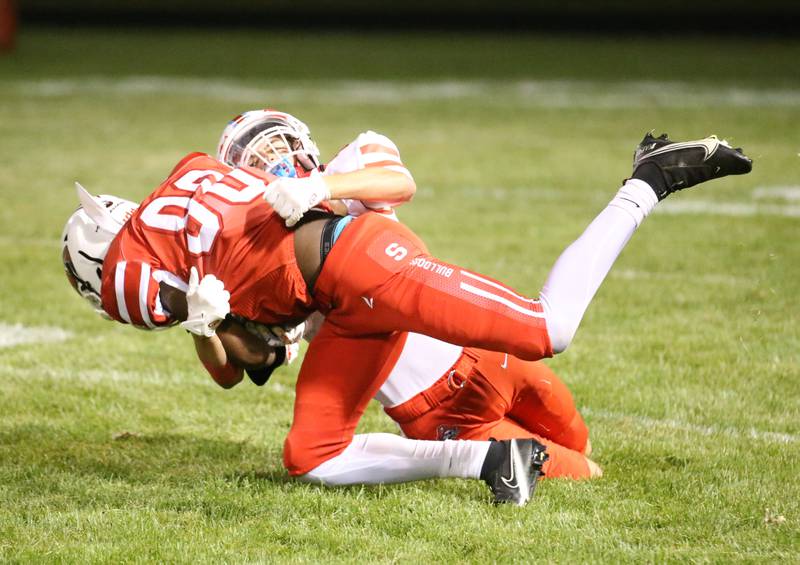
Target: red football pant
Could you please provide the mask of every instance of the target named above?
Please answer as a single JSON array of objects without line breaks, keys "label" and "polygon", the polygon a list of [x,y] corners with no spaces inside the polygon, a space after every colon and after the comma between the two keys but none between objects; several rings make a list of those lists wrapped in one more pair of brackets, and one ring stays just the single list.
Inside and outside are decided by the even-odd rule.
[{"label": "red football pant", "polygon": [[292,426],[284,444],[284,464],[291,475],[302,475],[344,451],[351,442],[357,425],[370,401],[377,393],[400,354],[406,333],[385,334],[363,337],[342,337],[327,320],[311,343],[305,356],[295,388],[296,393]]},{"label": "red football pant", "polygon": [[534,360],[553,355],[541,304],[537,300],[524,297],[497,281],[432,257],[422,241],[406,226],[377,214],[369,213],[361,216],[346,227],[328,255],[314,289],[313,293],[328,321],[343,336],[350,336],[407,331],[424,334],[453,344],[506,352],[523,359]]},{"label": "red football pant", "polygon": [[543,468],[547,477],[590,478],[590,471],[583,454],[588,440],[588,430],[574,403],[572,395],[566,386],[549,367],[540,362],[526,362],[509,355],[489,351],[471,350],[470,354],[478,359],[464,375],[455,375],[451,381],[463,383],[463,387],[454,389],[451,394],[445,389],[445,397],[441,400],[435,396],[423,400],[422,406],[435,405],[421,413],[413,407],[421,405],[417,397],[385,412],[397,421],[406,436],[413,439],[438,440],[449,438],[471,440],[533,438],[546,445],[550,458]]},{"label": "red football pant", "polygon": [[[480,359],[469,368],[464,387],[440,404],[410,419],[403,418],[403,405],[386,411],[399,422],[405,434],[412,439],[443,439],[442,432],[454,430],[458,439],[500,439],[534,437],[547,446],[550,459],[544,469],[548,477],[587,478],[590,471],[582,454],[588,438],[588,430],[576,408],[569,390],[548,367],[540,363],[527,362],[495,352],[470,350],[471,355]],[[332,325],[325,323],[309,348],[297,381],[293,423],[284,445],[284,463],[291,475],[302,475],[341,453],[350,443],[366,406],[379,390],[402,350],[406,334],[396,333],[390,336],[340,337]]]},{"label": "red football pant", "polygon": [[297,382],[293,425],[285,442],[284,462],[291,475],[304,474],[343,451],[349,444],[365,408],[380,388],[400,352],[397,339],[405,339],[405,330],[421,333],[453,344],[505,351],[525,359],[534,360],[553,355],[541,305],[538,301],[522,296],[496,281],[431,257],[422,241],[408,227],[377,214],[366,213],[345,228],[325,261],[313,293],[327,319],[307,351]]}]

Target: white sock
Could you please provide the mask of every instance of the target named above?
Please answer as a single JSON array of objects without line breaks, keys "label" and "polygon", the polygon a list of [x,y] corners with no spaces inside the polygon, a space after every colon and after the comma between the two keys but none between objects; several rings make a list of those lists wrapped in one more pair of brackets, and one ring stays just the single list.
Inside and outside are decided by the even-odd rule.
[{"label": "white sock", "polygon": [[638,227],[654,208],[658,201],[657,197],[650,185],[643,181],[638,179],[628,179],[608,205],[614,206],[622,209],[629,213],[634,219]]},{"label": "white sock", "polygon": [[396,435],[383,433],[356,434],[350,445],[339,455],[321,464],[311,471],[297,478],[303,481],[321,483],[331,486],[363,484],[395,483],[443,477],[468,478],[478,478],[491,442],[485,441],[430,441],[406,439]]},{"label": "white sock", "polygon": [[571,341],[589,304],[615,261],[637,228],[658,202],[656,195],[647,183],[637,179],[629,179],[603,211],[596,217],[579,238],[560,255],[550,272],[541,292],[540,297],[545,314],[548,332],[555,354],[564,351]]}]

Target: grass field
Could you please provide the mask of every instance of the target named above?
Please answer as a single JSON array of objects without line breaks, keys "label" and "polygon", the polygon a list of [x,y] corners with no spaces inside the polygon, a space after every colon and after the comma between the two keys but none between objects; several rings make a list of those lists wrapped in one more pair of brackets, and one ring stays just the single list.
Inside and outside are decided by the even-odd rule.
[{"label": "grass field", "polygon": [[[15,54],[0,57],[0,392],[0,562],[534,562],[800,562],[800,314],[800,127],[800,43],[752,40],[441,36],[284,35],[248,33],[26,29]],[[391,486],[329,490],[290,482],[280,463],[282,440],[290,424],[295,366],[262,389],[248,383],[223,392],[204,374],[183,331],[149,334],[96,319],[67,286],[59,260],[59,233],[76,204],[72,182],[139,201],[155,187],[180,157],[193,150],[213,152],[220,130],[240,110],[274,105],[307,119],[326,157],[366,128],[386,133],[398,143],[419,187],[416,200],[399,211],[435,254],[507,281],[526,293],[536,293],[553,261],[607,202],[629,171],[632,150],[646,130],[668,131],[675,139],[718,133],[743,146],[756,163],[752,175],[721,180],[665,201],[636,234],[597,296],[570,350],[550,363],[570,386],[585,415],[604,477],[592,482],[546,481],[526,509],[492,507],[487,489],[477,482],[449,480]],[[360,426],[365,431],[394,431],[393,424],[374,406]]]}]

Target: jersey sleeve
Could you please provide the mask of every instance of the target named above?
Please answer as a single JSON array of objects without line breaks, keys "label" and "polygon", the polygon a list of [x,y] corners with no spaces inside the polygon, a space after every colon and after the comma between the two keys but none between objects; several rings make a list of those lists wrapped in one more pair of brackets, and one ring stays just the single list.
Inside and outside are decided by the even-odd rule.
[{"label": "jersey sleeve", "polygon": [[[325,174],[341,174],[369,168],[382,168],[403,174],[413,181],[412,175],[402,162],[399,150],[394,142],[386,136],[372,131],[362,133],[353,141],[340,150],[334,158],[326,165]],[[396,219],[393,209],[403,201],[367,201],[343,199],[350,215],[357,216],[369,211],[376,211]]]},{"label": "jersey sleeve", "polygon": [[358,150],[361,156],[361,160],[363,164],[363,168],[374,168],[379,167],[401,173],[412,179],[411,174],[402,162],[399,150],[394,142],[384,135],[372,131],[368,131],[359,135],[355,142],[358,146]]},{"label": "jersey sleeve", "polygon": [[168,177],[168,178],[173,176],[180,171],[186,166],[193,160],[198,158],[202,159],[206,159],[210,158],[208,155],[200,152],[192,152],[181,159],[175,166]]},{"label": "jersey sleeve", "polygon": [[154,329],[171,325],[176,321],[164,308],[161,302],[159,294],[159,278],[163,278],[163,271],[153,271],[149,263],[137,261],[119,261],[112,268],[110,284],[103,285],[103,308],[115,320],[145,329]]}]

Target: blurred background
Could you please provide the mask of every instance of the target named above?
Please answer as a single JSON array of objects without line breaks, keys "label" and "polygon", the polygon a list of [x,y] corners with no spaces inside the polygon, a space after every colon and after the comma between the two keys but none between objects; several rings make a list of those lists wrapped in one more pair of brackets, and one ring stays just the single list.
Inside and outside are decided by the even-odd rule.
[{"label": "blurred background", "polygon": [[[800,2],[663,0],[658,2],[411,0],[403,2],[193,0],[0,0],[0,561],[128,562],[143,557],[156,562],[328,561],[392,562],[596,562],[735,561],[798,562],[800,533],[800,357],[800,248],[797,244],[800,209]],[[647,130],[689,140],[716,132],[755,160],[752,174],[716,181],[661,203],[623,253],[589,309],[570,351],[549,362],[571,389],[592,431],[595,457],[607,474],[595,483],[541,485],[531,511],[511,516],[488,506],[482,485],[455,481],[334,492],[287,483],[280,459],[282,440],[291,422],[295,364],[260,389],[247,382],[223,393],[205,374],[184,331],[142,332],[98,319],[68,287],[59,258],[61,229],[77,204],[73,183],[140,202],[191,151],[213,153],[224,126],[242,110],[274,106],[307,121],[325,159],[369,128],[392,137],[419,186],[414,201],[397,212],[441,257],[504,280],[525,293],[535,294],[561,250],[578,236],[630,173],[632,152]],[[395,432],[396,428],[373,406],[362,421],[362,430]]]},{"label": "blurred background", "polygon": [[233,0],[223,3],[206,0],[120,0],[113,2],[98,0],[78,0],[67,3],[56,0],[2,0],[7,5],[17,2],[21,18],[25,22],[64,25],[186,25],[259,27],[268,19],[271,29],[294,28],[320,28],[330,26],[348,29],[441,29],[571,31],[631,31],[643,33],[666,33],[672,35],[688,32],[711,33],[796,34],[796,19],[800,12],[797,3],[785,0],[765,0],[758,2],[743,0],[714,1],[668,0],[657,2],[570,0],[558,2],[507,0],[496,0],[490,3],[474,0],[451,2],[444,0],[407,0],[403,2],[366,2],[362,0],[311,1],[281,0],[261,1]]}]

